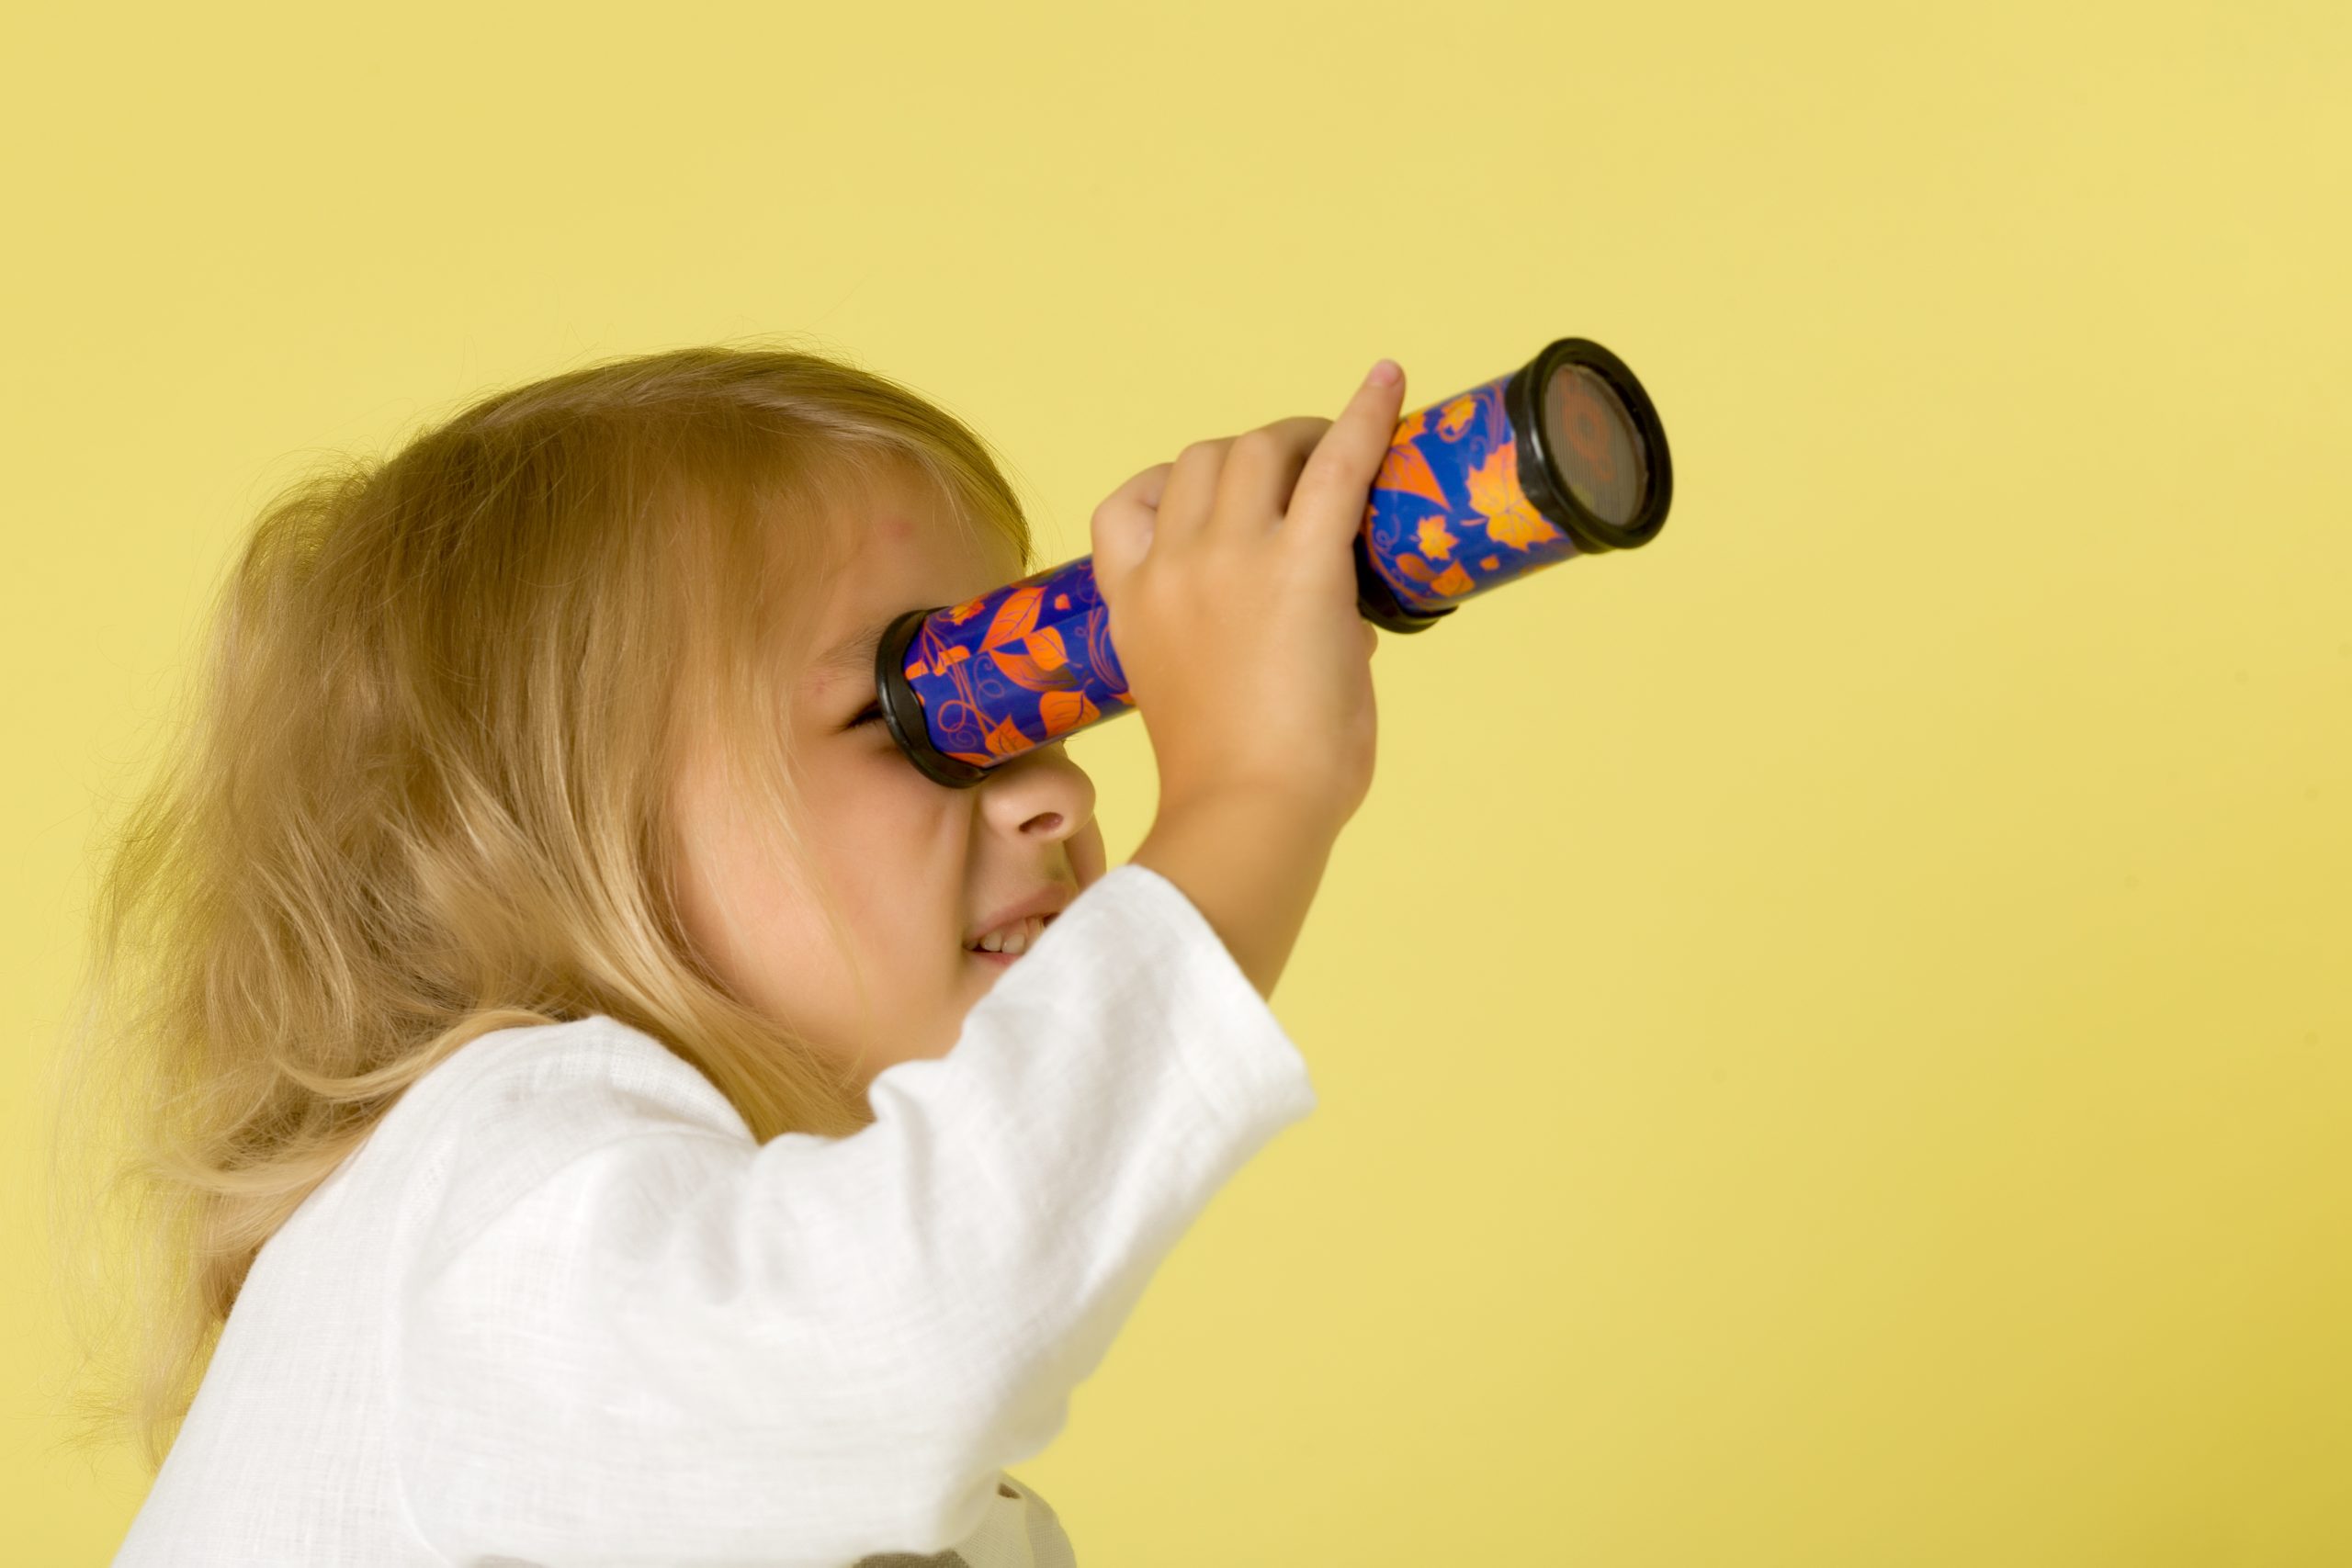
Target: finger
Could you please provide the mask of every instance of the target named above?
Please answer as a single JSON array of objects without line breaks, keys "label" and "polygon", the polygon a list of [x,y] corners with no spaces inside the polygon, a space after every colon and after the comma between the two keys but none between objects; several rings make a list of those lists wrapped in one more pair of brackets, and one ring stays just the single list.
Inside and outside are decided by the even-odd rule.
[{"label": "finger", "polygon": [[1227,528],[1242,534],[1261,534],[1278,525],[1284,516],[1305,462],[1332,422],[1317,416],[1294,416],[1271,423],[1237,437],[1227,452],[1210,523],[1211,528]]},{"label": "finger", "polygon": [[1131,477],[1096,508],[1090,524],[1094,571],[1107,600],[1116,595],[1126,576],[1148,550],[1156,528],[1155,512],[1171,465],[1160,464]]},{"label": "finger", "polygon": [[1234,438],[1227,437],[1196,441],[1184,448],[1171,465],[1157,507],[1157,529],[1159,537],[1173,541],[1189,541],[1202,531],[1214,507],[1219,474]]},{"label": "finger", "polygon": [[1396,383],[1385,386],[1368,378],[1356,390],[1308,458],[1293,494],[1289,513],[1295,531],[1312,542],[1344,540],[1361,526],[1371,487],[1396,437],[1406,388],[1401,370]]},{"label": "finger", "polygon": [[1163,462],[1146,468],[1129,479],[1113,494],[1138,502],[1148,509],[1157,509],[1160,503],[1173,464]]}]

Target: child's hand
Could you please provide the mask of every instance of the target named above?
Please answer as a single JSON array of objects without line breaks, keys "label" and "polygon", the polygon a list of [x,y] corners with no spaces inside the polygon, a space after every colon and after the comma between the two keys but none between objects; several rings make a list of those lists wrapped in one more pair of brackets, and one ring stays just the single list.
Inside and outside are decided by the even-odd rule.
[{"label": "child's hand", "polygon": [[1160,776],[1160,811],[1213,797],[1273,798],[1337,831],[1367,795],[1374,765],[1376,708],[1367,663],[1377,645],[1377,629],[1359,615],[1351,540],[1362,524],[1371,485],[1394,436],[1404,395],[1401,370],[1393,385],[1366,380],[1334,421],[1310,416],[1285,418],[1235,437],[1202,441],[1126,480],[1091,516],[1094,569],[1118,659],[1152,743]]}]

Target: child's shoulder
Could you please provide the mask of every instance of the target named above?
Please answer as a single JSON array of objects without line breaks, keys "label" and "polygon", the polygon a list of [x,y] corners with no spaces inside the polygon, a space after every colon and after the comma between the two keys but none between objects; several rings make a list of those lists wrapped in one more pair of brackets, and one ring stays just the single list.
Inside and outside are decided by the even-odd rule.
[{"label": "child's shoulder", "polygon": [[553,1097],[573,1104],[602,1101],[650,1112],[719,1111],[740,1126],[731,1106],[701,1071],[653,1035],[601,1012],[565,1021],[495,1029],[466,1043],[428,1071],[410,1089],[408,1100],[467,1100],[494,1111],[514,1111],[545,1105]]},{"label": "child's shoulder", "polygon": [[499,1029],[470,1041],[424,1074],[390,1109],[352,1163],[352,1176],[365,1179],[361,1167],[373,1168],[376,1180],[466,1189],[492,1203],[603,1145],[646,1134],[673,1134],[752,1143],[743,1117],[701,1071],[654,1037],[617,1020],[599,1014],[560,1022]]}]

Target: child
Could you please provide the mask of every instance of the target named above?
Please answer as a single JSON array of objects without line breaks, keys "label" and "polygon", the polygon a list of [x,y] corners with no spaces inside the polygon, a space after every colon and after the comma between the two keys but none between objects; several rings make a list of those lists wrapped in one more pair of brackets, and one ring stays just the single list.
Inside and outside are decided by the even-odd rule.
[{"label": "child", "polygon": [[124,834],[102,888],[87,1047],[129,1091],[85,1098],[140,1137],[150,1325],[131,1396],[105,1409],[139,1427],[157,1474],[116,1564],[1069,1565],[1054,1511],[1001,1468],[1045,1449],[1161,1260],[1222,1184],[1317,1099],[1267,1000],[1374,765],[1373,628],[1357,615],[1350,542],[1400,412],[1402,378],[1385,360],[1332,421],[1298,417],[1183,451],[1121,485],[1091,516],[1095,571],[1161,782],[1157,818],[1129,863],[1107,872],[1091,784],[1058,743],[1013,759],[969,791],[933,784],[900,755],[873,705],[873,634],[901,609],[955,604],[1037,570],[1017,501],[976,436],[884,378],[794,350],[703,347],[585,368],[487,399],[385,459],[304,483],[265,513],[227,585],[191,745]]}]

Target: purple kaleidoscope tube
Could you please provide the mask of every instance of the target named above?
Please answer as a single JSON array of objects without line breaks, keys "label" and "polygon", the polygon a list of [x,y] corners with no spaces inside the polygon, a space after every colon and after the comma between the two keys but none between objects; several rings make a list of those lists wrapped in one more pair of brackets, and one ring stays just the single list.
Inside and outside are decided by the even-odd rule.
[{"label": "purple kaleidoscope tube", "polygon": [[[1364,519],[1353,540],[1361,615],[1391,632],[1420,632],[1475,596],[1581,555],[1640,547],[1662,529],[1673,488],[1668,447],[1654,404],[1624,362],[1589,339],[1558,338],[1515,371],[1409,412],[1402,420],[1368,495]],[[876,649],[876,682],[886,723],[905,755],[936,783],[969,788],[1007,761],[1134,707],[1109,632],[1109,618],[1087,555],[990,591],[961,604],[908,611],[891,622]]]}]

